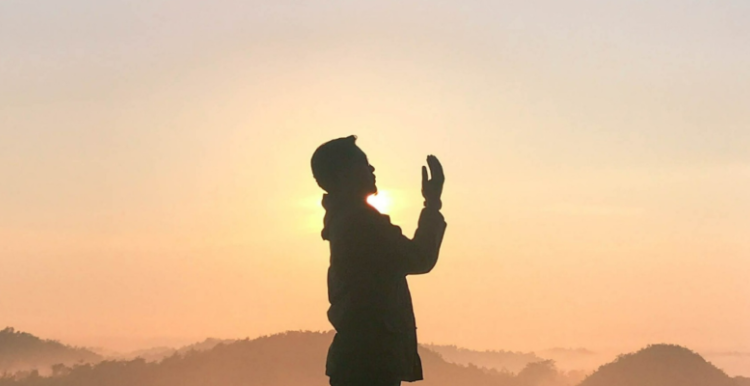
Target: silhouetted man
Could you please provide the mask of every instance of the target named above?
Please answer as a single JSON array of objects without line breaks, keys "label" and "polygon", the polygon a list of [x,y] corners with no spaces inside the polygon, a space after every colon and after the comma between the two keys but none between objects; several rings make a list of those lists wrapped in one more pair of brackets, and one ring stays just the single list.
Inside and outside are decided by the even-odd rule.
[{"label": "silhouetted man", "polygon": [[327,316],[337,332],[327,356],[326,372],[332,386],[397,386],[403,381],[422,380],[421,362],[417,352],[416,327],[411,298],[406,278],[410,274],[422,274],[431,271],[437,260],[446,224],[440,211],[444,176],[441,164],[435,156],[427,156],[432,179],[428,175],[427,168],[422,167],[422,193],[425,200],[414,239],[409,239],[403,235],[399,227],[391,224],[389,217],[380,213],[366,203],[367,196],[377,192],[374,171],[365,154],[355,143],[357,137],[350,136],[325,143],[316,150],[311,161],[313,174],[320,187],[328,193],[323,196],[323,205],[326,210],[322,238],[330,242],[331,255],[328,276],[328,290],[330,305]]}]

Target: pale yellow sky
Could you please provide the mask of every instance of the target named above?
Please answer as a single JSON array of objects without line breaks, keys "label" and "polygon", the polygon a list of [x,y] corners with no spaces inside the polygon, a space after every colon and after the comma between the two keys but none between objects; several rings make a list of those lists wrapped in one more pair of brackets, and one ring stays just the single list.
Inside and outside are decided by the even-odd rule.
[{"label": "pale yellow sky", "polygon": [[744,1],[595,2],[591,1],[447,2],[145,1],[15,1],[0,2],[0,275],[0,324],[73,343],[126,348],[187,342],[208,337],[249,337],[291,329],[329,330],[325,317],[327,246],[320,238],[320,193],[309,172],[309,158],[317,144],[354,133],[376,169],[379,186],[392,199],[389,215],[410,234],[420,208],[419,171],[426,154],[438,154],[446,169],[445,213],[449,226],[440,263],[431,274],[411,280],[421,340],[480,348],[525,350],[551,347],[634,348],[650,343],[671,342],[697,349],[750,349],[750,114],[750,5]]}]

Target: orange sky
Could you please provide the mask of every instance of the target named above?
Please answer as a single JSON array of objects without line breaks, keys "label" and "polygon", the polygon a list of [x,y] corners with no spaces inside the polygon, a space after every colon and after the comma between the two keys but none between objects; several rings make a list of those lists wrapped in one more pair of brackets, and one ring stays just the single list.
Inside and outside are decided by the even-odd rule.
[{"label": "orange sky", "polygon": [[449,224],[440,263],[430,275],[411,279],[421,340],[472,347],[522,350],[567,346],[635,348],[649,343],[672,342],[695,348],[750,350],[750,112],[749,4],[742,0],[684,4],[679,1],[614,5],[588,1],[466,2],[356,2],[126,1],[0,2],[0,252],[0,324],[68,342],[122,349],[188,342],[206,337],[249,337],[291,329],[325,330],[327,246],[320,238],[320,193],[308,168],[314,147],[329,139],[355,133],[376,169],[379,187],[391,200],[391,218],[411,234],[418,216],[420,167],[427,153],[439,155],[447,172],[444,213]]}]

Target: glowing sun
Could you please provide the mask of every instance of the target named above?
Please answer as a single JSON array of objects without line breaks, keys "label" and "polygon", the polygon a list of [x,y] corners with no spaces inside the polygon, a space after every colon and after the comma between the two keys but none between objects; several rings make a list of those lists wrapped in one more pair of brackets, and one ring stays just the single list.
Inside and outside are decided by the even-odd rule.
[{"label": "glowing sun", "polygon": [[386,191],[379,191],[377,194],[368,196],[367,200],[368,204],[375,208],[381,213],[387,213],[391,207],[392,201],[390,194]]}]

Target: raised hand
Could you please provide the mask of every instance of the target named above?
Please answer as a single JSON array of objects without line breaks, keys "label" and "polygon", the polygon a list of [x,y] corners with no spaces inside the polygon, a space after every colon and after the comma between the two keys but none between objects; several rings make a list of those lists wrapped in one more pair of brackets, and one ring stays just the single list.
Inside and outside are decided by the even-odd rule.
[{"label": "raised hand", "polygon": [[429,179],[427,168],[428,167],[422,166],[422,194],[425,199],[425,207],[434,208],[438,210],[442,208],[441,196],[445,179],[445,178],[442,166],[438,159],[433,155],[429,155],[427,158],[427,163],[429,167],[431,179]]}]

